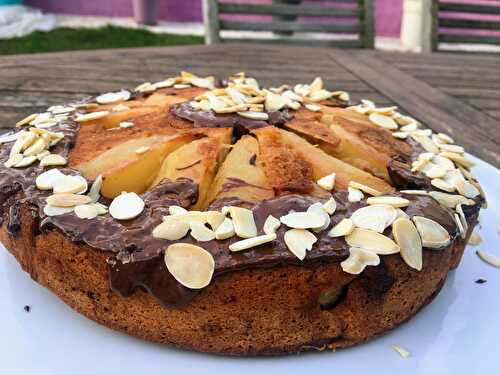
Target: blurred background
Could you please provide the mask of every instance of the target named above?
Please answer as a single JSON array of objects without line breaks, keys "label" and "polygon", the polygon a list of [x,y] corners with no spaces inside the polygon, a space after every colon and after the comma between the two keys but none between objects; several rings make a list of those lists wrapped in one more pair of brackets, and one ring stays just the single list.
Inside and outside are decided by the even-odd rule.
[{"label": "blurred background", "polygon": [[[0,0],[0,54],[9,54],[60,51],[64,50],[176,45],[204,43],[212,25],[203,22],[203,1],[209,7],[217,6],[218,1],[200,0]],[[450,28],[450,41],[466,29],[468,38],[458,45],[459,50],[498,52],[500,34],[500,1],[492,0],[367,0],[363,1],[347,0],[231,0],[237,4],[255,4],[316,5],[328,7],[333,2],[342,9],[360,6],[372,6],[374,47],[378,49],[414,52],[437,50],[436,41],[432,40],[438,14],[442,14],[439,3],[463,4],[464,8],[454,9],[461,11],[450,14],[450,19],[458,23]],[[262,14],[246,15],[228,14],[226,20],[244,20],[258,24],[271,16]],[[252,37],[256,30],[248,25],[244,29],[232,31],[232,37]],[[319,17],[311,19],[319,24],[344,23],[346,18],[333,18],[326,21]],[[294,38],[293,32],[281,32],[271,31],[263,39],[272,39],[276,36]],[[291,17],[281,16],[281,20],[301,22],[304,17]],[[478,28],[471,33],[470,21],[479,23]],[[492,10],[492,14],[479,14],[488,10]],[[484,36],[486,42],[479,43]],[[469,24],[459,23],[466,20]],[[338,38],[345,38],[347,33]]]}]

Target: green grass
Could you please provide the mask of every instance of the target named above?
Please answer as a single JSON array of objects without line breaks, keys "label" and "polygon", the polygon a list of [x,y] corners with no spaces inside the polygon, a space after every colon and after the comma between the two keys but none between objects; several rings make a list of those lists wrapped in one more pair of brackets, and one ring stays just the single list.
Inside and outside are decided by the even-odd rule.
[{"label": "green grass", "polygon": [[192,44],[203,44],[203,38],[199,36],[167,34],[156,34],[146,30],[111,26],[106,26],[98,29],[88,29],[60,28],[47,32],[42,32],[38,31],[26,36],[4,40],[0,40],[0,55],[35,53],[77,50],[90,50],[112,48],[185,45]]}]

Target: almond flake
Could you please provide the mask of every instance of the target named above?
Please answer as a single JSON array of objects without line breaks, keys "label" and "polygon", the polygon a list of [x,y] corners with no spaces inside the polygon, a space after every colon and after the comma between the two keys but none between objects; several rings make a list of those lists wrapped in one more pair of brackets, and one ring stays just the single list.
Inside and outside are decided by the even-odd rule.
[{"label": "almond flake", "polygon": [[92,201],[87,196],[69,193],[57,193],[59,194],[54,194],[46,198],[46,203],[49,205],[59,207],[73,207],[79,205],[90,203]]},{"label": "almond flake", "polygon": [[269,215],[264,223],[263,230],[265,234],[271,234],[276,233],[281,224],[281,223],[278,219],[271,215]]},{"label": "almond flake", "polygon": [[463,180],[458,180],[460,181],[457,181],[455,186],[456,188],[459,193],[467,198],[473,198],[479,195],[480,191],[471,183],[467,181]]},{"label": "almond flake", "polygon": [[180,206],[174,205],[172,205],[168,208],[170,216],[171,215],[176,215],[185,214],[189,212],[189,211],[184,208]]},{"label": "almond flake", "polygon": [[323,189],[329,191],[330,191],[334,188],[336,175],[335,173],[331,173],[331,174],[325,176],[317,180],[317,184]]},{"label": "almond flake", "polygon": [[422,242],[419,233],[411,220],[404,218],[397,218],[392,225],[394,239],[399,246],[401,256],[407,265],[419,271],[422,269]]},{"label": "almond flake", "polygon": [[20,153],[26,149],[34,142],[36,138],[36,134],[32,132],[21,131],[19,136],[18,138],[12,147],[11,152],[11,154],[16,153],[14,154]]},{"label": "almond flake", "polygon": [[396,209],[397,213],[397,218],[410,218],[408,214],[407,214],[402,210],[399,208]]},{"label": "almond flake", "polygon": [[379,196],[377,197],[370,197],[366,199],[367,204],[372,205],[379,205],[377,204],[385,205],[389,205],[395,207],[395,208],[406,207],[409,205],[410,201],[407,199],[399,197],[391,196]]},{"label": "almond flake", "polygon": [[223,240],[231,237],[235,235],[235,232],[233,223],[231,219],[227,218],[226,217],[220,226],[216,229],[215,234],[215,238],[218,240]]},{"label": "almond flake", "polygon": [[288,102],[287,98],[283,97],[280,95],[275,94],[267,90],[266,94],[265,103],[265,107],[266,111],[271,112],[278,111],[286,106],[287,102]]},{"label": "almond flake", "polygon": [[447,143],[450,144],[454,143],[454,139],[449,136],[443,133],[438,133],[437,136],[437,138],[441,140],[443,143]]},{"label": "almond flake", "polygon": [[292,212],[288,214],[280,217],[280,222],[291,228],[301,229],[316,228],[322,227],[324,224],[324,217],[316,212]]},{"label": "almond flake", "polygon": [[405,116],[398,113],[399,114],[395,114],[394,118],[397,123],[402,126],[411,125],[415,124],[416,126],[417,121],[413,118],[409,116]]},{"label": "almond flake", "polygon": [[19,121],[15,124],[15,127],[19,127],[30,124],[31,122],[37,118],[38,114],[39,113],[33,113],[23,119]]},{"label": "almond flake", "polygon": [[50,216],[57,216],[65,214],[71,212],[73,212],[74,208],[75,207],[61,207],[53,206],[48,204],[44,206],[43,211],[45,215]]},{"label": "almond flake", "polygon": [[369,115],[369,120],[374,124],[380,127],[393,130],[398,129],[398,124],[390,117],[374,112]]},{"label": "almond flake", "polygon": [[313,92],[318,91],[323,89],[323,81],[321,77],[316,77],[313,81],[309,86],[309,87],[310,92]]},{"label": "almond flake", "polygon": [[407,138],[409,134],[406,132],[398,131],[400,132],[393,132],[392,135],[394,138],[402,139],[406,139]]},{"label": "almond flake", "polygon": [[109,111],[95,111],[97,112],[92,112],[84,114],[78,114],[75,119],[76,122],[83,122],[95,120],[100,119],[106,117],[109,113]]},{"label": "almond flake", "polygon": [[380,263],[380,259],[378,255],[372,251],[368,251],[364,249],[355,247],[351,247],[349,250],[350,254],[348,258],[342,262],[340,264],[344,272],[351,274],[359,274],[368,266],[376,266]]},{"label": "almond flake", "polygon": [[446,174],[446,169],[438,165],[431,162],[430,162],[428,163],[427,163],[423,170],[424,174],[429,178],[432,179],[444,177]]},{"label": "almond flake", "polygon": [[435,178],[431,180],[431,185],[441,190],[449,192],[454,192],[455,190],[455,186],[449,183],[442,179],[436,178]]},{"label": "almond flake", "polygon": [[152,234],[154,238],[163,239],[174,241],[178,240],[184,237],[188,232],[191,226],[186,222],[179,221],[174,218],[170,217],[165,220],[153,229]]},{"label": "almond flake", "polygon": [[460,230],[460,232],[462,239],[465,239],[468,231],[468,223],[461,204],[458,204],[455,209],[459,217],[460,221],[462,225],[463,230]]},{"label": "almond flake", "polygon": [[348,201],[351,202],[360,202],[364,197],[363,193],[359,190],[351,187],[348,187]]},{"label": "almond flake", "polygon": [[454,164],[451,160],[440,155],[433,155],[432,158],[432,162],[440,166],[446,170],[449,171],[451,171],[455,169],[455,165]]},{"label": "almond flake", "polygon": [[276,233],[272,233],[270,234],[262,235],[242,240],[229,245],[229,250],[235,252],[244,250],[261,245],[262,244],[270,242],[276,240]]},{"label": "almond flake", "polygon": [[242,117],[254,120],[258,120],[265,121],[269,119],[269,115],[267,113],[263,112],[248,111],[242,112],[237,112],[237,114]]},{"label": "almond flake", "polygon": [[232,206],[228,209],[233,222],[234,228],[236,235],[242,238],[249,238],[257,236],[257,230],[252,210],[240,207]]},{"label": "almond flake", "polygon": [[45,150],[47,146],[47,144],[45,140],[41,138],[38,138],[32,145],[26,149],[23,153],[24,156],[35,156]]},{"label": "almond flake", "polygon": [[102,185],[103,180],[102,175],[98,175],[94,181],[91,187],[87,196],[92,199],[92,202],[96,202],[99,200],[100,196],[100,192]]},{"label": "almond flake", "polygon": [[354,229],[354,225],[351,219],[347,218],[344,218],[328,232],[328,236],[333,237],[339,237],[349,235]]},{"label": "almond flake", "polygon": [[134,91],[142,93],[147,93],[152,92],[156,90],[154,86],[150,83],[152,82],[145,82],[135,87]]},{"label": "almond flake", "polygon": [[187,84],[175,84],[174,83],[173,88],[178,89],[185,89],[191,87],[191,85]]},{"label": "almond flake", "polygon": [[143,200],[136,193],[132,192],[122,192],[122,194],[114,198],[109,207],[109,212],[112,217],[118,220],[127,220],[132,219],[140,215],[143,210],[145,205]]},{"label": "almond flake", "polygon": [[427,194],[433,198],[440,204],[448,208],[455,208],[458,204],[473,205],[476,203],[473,200],[466,198],[460,195],[444,193],[435,191],[432,191]]},{"label": "almond flake", "polygon": [[23,156],[20,154],[11,154],[9,158],[4,164],[4,166],[8,168],[13,167],[18,163],[19,163],[23,160]]},{"label": "almond flake", "polygon": [[319,233],[319,232],[326,229],[330,224],[331,220],[329,214],[324,210],[323,205],[319,202],[317,202],[308,207],[307,212],[312,212],[317,214],[322,217],[323,217],[324,222],[322,223],[324,224],[319,227],[315,228],[313,228],[314,233]]},{"label": "almond flake", "polygon": [[94,202],[96,203],[89,203],[89,205],[93,206],[97,211],[98,215],[103,215],[108,213],[108,209],[105,205],[98,202]]},{"label": "almond flake", "polygon": [[314,104],[307,104],[306,103],[305,108],[313,112],[317,112],[321,111],[321,106]]},{"label": "almond flake", "polygon": [[480,250],[479,249],[476,253],[480,259],[489,264],[495,267],[496,267],[500,268],[500,257],[490,254]]},{"label": "almond flake", "polygon": [[208,211],[207,216],[207,222],[214,231],[221,225],[225,218],[225,215],[220,212],[216,211]]},{"label": "almond flake", "polygon": [[119,123],[119,127],[123,129],[133,127],[134,125],[134,123],[129,121],[123,121]]},{"label": "almond flake", "polygon": [[76,216],[82,219],[92,219],[98,216],[98,211],[95,206],[88,204],[84,204],[82,205],[78,205],[74,207],[74,212]]},{"label": "almond flake", "polygon": [[333,96],[333,93],[326,90],[322,89],[317,91],[312,92],[309,96],[309,99],[313,102],[318,102],[329,99],[330,98]]},{"label": "almond flake", "polygon": [[191,289],[200,289],[206,287],[211,281],[215,267],[215,262],[213,257],[209,252],[202,248],[194,245],[183,243],[176,243],[167,247],[164,258],[165,263],[168,270],[179,283]]},{"label": "almond flake", "polygon": [[37,160],[36,156],[28,156],[23,158],[22,159],[22,160],[15,164],[14,167],[18,168],[22,167],[26,167],[32,164]]},{"label": "almond flake", "polygon": [[460,217],[457,213],[454,213],[453,216],[461,237],[463,239],[465,239],[466,235],[466,232],[462,221]]},{"label": "almond flake", "polygon": [[398,345],[391,345],[392,349],[396,351],[402,358],[407,358],[410,356],[410,352],[404,348]]},{"label": "almond flake", "polygon": [[81,194],[85,192],[88,188],[87,181],[83,177],[79,176],[71,176],[63,175],[58,178],[52,182],[54,193],[68,193]]},{"label": "almond flake", "polygon": [[438,223],[433,220],[424,217],[418,216],[413,216],[412,218],[419,233],[422,241],[423,246],[427,248],[437,249],[446,246],[450,243],[451,239],[449,234],[447,230],[442,226]]},{"label": "almond flake", "polygon": [[96,99],[97,103],[102,104],[111,104],[120,101],[125,101],[129,100],[131,95],[129,91],[123,90],[122,91],[116,92],[111,92],[100,95],[96,97]]},{"label": "almond flake", "polygon": [[111,109],[114,112],[119,112],[126,111],[130,110],[130,107],[122,103],[119,104],[115,106]]},{"label": "almond flake", "polygon": [[424,149],[428,152],[431,152],[435,154],[439,153],[439,149],[437,145],[427,136],[423,135],[419,135],[412,133],[411,136],[414,140],[421,144]]},{"label": "almond flake", "polygon": [[370,187],[354,181],[350,181],[349,184],[350,187],[363,191],[365,193],[369,194],[373,196],[377,196],[382,195],[382,193]]},{"label": "almond flake", "polygon": [[481,236],[478,234],[479,233],[473,232],[469,238],[468,243],[468,245],[475,246],[479,245],[482,241],[482,240]]},{"label": "almond flake", "polygon": [[335,199],[332,196],[329,200],[324,203],[323,204],[322,206],[325,212],[326,212],[330,215],[332,215],[335,213],[337,206]]},{"label": "almond flake", "polygon": [[458,153],[445,151],[439,154],[439,155],[449,159],[462,166],[468,169],[472,167],[476,164],[470,160],[466,158],[462,155]]},{"label": "almond flake", "polygon": [[0,136],[0,144],[12,142],[17,140],[21,132],[14,133],[10,132]]},{"label": "almond flake", "polygon": [[412,195],[425,196],[429,194],[427,191],[423,190],[401,190],[400,192],[405,194]]},{"label": "almond flake", "polygon": [[50,166],[59,166],[66,165],[68,161],[64,157],[57,154],[49,154],[41,159],[39,164],[43,167]]},{"label": "almond flake", "polygon": [[464,148],[460,146],[451,144],[439,144],[438,146],[440,150],[447,152],[451,152],[459,154],[464,154]]},{"label": "almond flake", "polygon": [[381,233],[397,219],[397,211],[393,206],[382,204],[377,204],[360,208],[351,214],[351,219],[355,227],[359,228],[368,229]]},{"label": "almond flake", "polygon": [[173,79],[167,79],[165,80],[153,83],[151,86],[155,89],[159,89],[171,87],[175,84],[175,80]]},{"label": "almond flake", "polygon": [[376,254],[387,255],[398,253],[400,250],[399,246],[392,240],[388,237],[380,233],[367,229],[355,228],[350,234],[345,237],[346,241],[350,246],[360,248],[376,253]]},{"label": "almond flake", "polygon": [[[208,213],[207,211],[189,211],[185,210],[184,214],[183,212],[179,210],[180,213],[174,215],[170,214],[177,220],[182,221],[189,223],[195,221],[199,222],[204,224],[207,223]],[[166,220],[170,217],[165,215],[164,220]]]},{"label": "almond flake", "polygon": [[311,251],[313,244],[318,240],[312,233],[305,229],[291,229],[286,231],[284,236],[284,240],[287,247],[298,259],[303,260],[306,255],[306,251]]},{"label": "almond flake", "polygon": [[35,183],[37,188],[41,190],[49,190],[53,189],[53,185],[56,180],[64,176],[58,169],[51,169],[42,173],[36,177]]}]

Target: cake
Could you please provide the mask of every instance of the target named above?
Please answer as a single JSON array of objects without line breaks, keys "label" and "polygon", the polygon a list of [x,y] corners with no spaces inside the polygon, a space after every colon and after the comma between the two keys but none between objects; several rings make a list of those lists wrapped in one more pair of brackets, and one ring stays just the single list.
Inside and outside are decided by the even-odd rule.
[{"label": "cake", "polygon": [[354,103],[346,92],[326,90],[320,77],[309,84],[262,88],[257,80],[240,72],[221,81],[184,72],[180,76],[63,105],[53,106],[18,122],[16,131],[0,137],[0,240],[33,280],[47,288],[75,310],[100,324],[142,339],[198,351],[230,355],[271,355],[347,347],[369,340],[408,320],[437,295],[451,269],[457,267],[486,197],[470,170],[473,164],[450,136],[432,131],[394,107],[378,107],[369,100]]}]

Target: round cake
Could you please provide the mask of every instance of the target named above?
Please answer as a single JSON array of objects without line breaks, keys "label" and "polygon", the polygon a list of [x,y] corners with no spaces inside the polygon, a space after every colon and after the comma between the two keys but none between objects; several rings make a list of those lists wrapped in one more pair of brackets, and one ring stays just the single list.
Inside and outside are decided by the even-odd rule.
[{"label": "round cake", "polygon": [[28,274],[78,312],[103,325],[143,339],[199,351],[232,355],[270,355],[346,347],[369,340],[408,320],[437,295],[450,270],[458,266],[467,241],[486,202],[483,192],[470,170],[473,164],[448,134],[436,134],[394,107],[378,107],[371,101],[352,102],[347,92],[326,90],[320,77],[308,84],[264,88],[253,78],[239,72],[223,80],[181,72],[180,76],[63,105],[53,106],[18,122],[16,131],[0,137],[0,240]]}]

